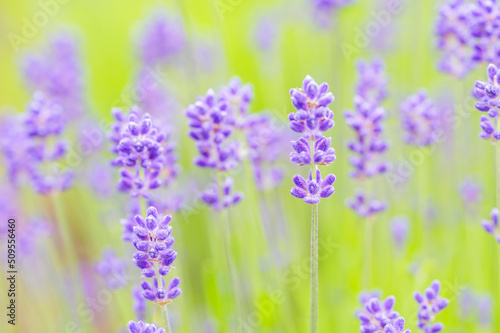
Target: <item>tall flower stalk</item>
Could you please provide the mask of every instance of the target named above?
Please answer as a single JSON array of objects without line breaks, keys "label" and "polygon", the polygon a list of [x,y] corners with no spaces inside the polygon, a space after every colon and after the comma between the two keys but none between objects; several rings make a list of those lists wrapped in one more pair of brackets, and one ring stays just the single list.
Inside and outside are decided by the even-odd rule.
[{"label": "tall flower stalk", "polygon": [[375,58],[372,62],[358,61],[358,81],[356,85],[356,94],[354,98],[355,111],[348,110],[344,113],[346,122],[355,132],[356,136],[354,140],[349,141],[347,146],[353,153],[349,161],[353,168],[349,175],[363,184],[366,190],[357,189],[355,197],[347,200],[346,204],[365,220],[365,237],[364,246],[365,258],[363,262],[363,287],[368,287],[372,269],[372,249],[373,217],[386,209],[387,203],[370,198],[368,179],[386,172],[389,167],[388,163],[380,159],[381,154],[387,150],[389,144],[382,138],[383,128],[383,121],[387,115],[381,104],[387,95],[386,87],[388,80],[385,74],[384,64],[381,59]]},{"label": "tall flower stalk", "polygon": [[335,190],[333,184],[336,178],[333,174],[329,174],[323,180],[319,169],[320,165],[327,166],[336,160],[335,151],[331,146],[331,138],[324,137],[323,133],[334,126],[333,114],[328,105],[334,101],[334,95],[328,91],[328,84],[324,82],[319,86],[310,76],[306,76],[301,88],[290,89],[291,101],[297,112],[289,114],[289,125],[292,130],[303,135],[299,140],[290,142],[294,150],[290,155],[290,160],[299,165],[308,165],[311,169],[307,180],[297,174],[292,178],[295,185],[291,190],[292,195],[311,205],[311,219],[310,276],[310,332],[318,332],[318,232],[319,226],[318,205],[321,199],[331,196]]}]

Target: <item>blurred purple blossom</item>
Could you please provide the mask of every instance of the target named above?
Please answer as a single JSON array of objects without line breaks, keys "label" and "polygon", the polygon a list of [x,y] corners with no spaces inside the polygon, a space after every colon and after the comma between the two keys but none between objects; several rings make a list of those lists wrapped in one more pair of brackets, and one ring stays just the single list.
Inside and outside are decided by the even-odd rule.
[{"label": "blurred purple blossom", "polygon": [[135,322],[131,320],[128,324],[128,326],[130,333],[165,333],[165,330],[162,328],[156,328],[156,326],[152,324],[143,323],[142,321]]},{"label": "blurred purple blossom", "polygon": [[445,298],[439,296],[441,285],[438,280],[434,280],[428,289],[426,289],[424,294],[417,292],[414,293],[414,297],[419,305],[418,320],[419,318],[418,325],[419,329],[426,333],[436,333],[442,331],[445,326],[441,323],[434,323],[435,319],[435,315],[444,309],[449,305],[449,301]]},{"label": "blurred purple blossom", "polygon": [[438,109],[434,102],[427,94],[424,90],[420,90],[420,91],[404,100],[400,107],[402,112],[402,125],[406,132],[406,142],[413,145],[420,146],[426,146],[434,143],[436,139],[436,131],[439,126]]},{"label": "blurred purple blossom", "polygon": [[397,249],[399,250],[403,249],[406,243],[408,236],[410,225],[408,219],[405,217],[396,217],[391,221],[390,226],[391,234]]},{"label": "blurred purple blossom", "polygon": [[136,318],[140,320],[144,320],[146,315],[147,306],[146,301],[142,294],[142,288],[139,286],[134,286],[131,291],[132,295],[133,306],[133,310]]},{"label": "blurred purple blossom", "polygon": [[350,198],[346,200],[346,205],[356,212],[360,217],[370,217],[380,212],[384,211],[387,207],[387,203],[376,200],[370,200],[366,195],[364,191],[358,188],[355,193],[355,198]]},{"label": "blurred purple blossom", "polygon": [[104,249],[101,260],[95,265],[96,270],[101,276],[104,280],[108,288],[115,290],[123,288],[127,284],[126,273],[126,264],[124,260],[117,257],[115,251],[109,248],[105,250]]},{"label": "blurred purple blossom", "polygon": [[494,236],[496,240],[500,243],[500,238],[499,217],[500,213],[498,209],[499,208],[493,208],[491,211],[490,216],[490,220],[483,220],[482,223],[483,228],[489,233]]},{"label": "blurred purple blossom", "polygon": [[224,181],[222,185],[222,189],[220,190],[218,185],[214,184],[203,192],[200,197],[207,205],[211,206],[214,210],[219,211],[227,208],[240,202],[243,198],[243,193],[239,192],[233,193],[233,180],[231,177],[227,177]]},{"label": "blurred purple blossom", "polygon": [[482,189],[478,182],[470,178],[466,178],[460,183],[459,188],[459,192],[464,205],[466,206],[475,205],[481,201]]}]

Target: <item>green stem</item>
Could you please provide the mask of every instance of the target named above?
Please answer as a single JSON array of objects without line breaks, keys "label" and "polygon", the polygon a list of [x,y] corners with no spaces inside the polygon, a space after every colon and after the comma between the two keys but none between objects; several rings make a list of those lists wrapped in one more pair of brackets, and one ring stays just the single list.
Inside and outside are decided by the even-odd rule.
[{"label": "green stem", "polygon": [[318,204],[311,205],[311,257],[310,259],[311,263],[310,267],[311,269],[310,273],[311,277],[310,285],[311,299],[311,305],[310,314],[311,318],[310,327],[310,333],[316,333],[318,329]]},{"label": "green stem", "polygon": [[169,318],[168,314],[167,305],[163,305],[165,306],[162,306],[163,312],[165,319],[165,329],[166,333],[171,333],[172,331],[170,324]]}]

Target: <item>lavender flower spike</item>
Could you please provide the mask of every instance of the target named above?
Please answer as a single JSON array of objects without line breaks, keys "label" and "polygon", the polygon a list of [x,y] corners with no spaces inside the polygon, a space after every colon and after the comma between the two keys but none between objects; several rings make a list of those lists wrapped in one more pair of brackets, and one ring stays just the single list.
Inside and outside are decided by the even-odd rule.
[{"label": "lavender flower spike", "polygon": [[500,106],[500,71],[495,65],[491,64],[487,67],[488,82],[480,81],[476,81],[474,95],[479,100],[475,104],[476,109],[487,114],[487,116],[482,116],[480,119],[480,126],[482,130],[479,134],[481,138],[495,142],[500,141],[500,130],[495,127],[498,122],[500,111],[499,104]]},{"label": "lavender flower spike", "polygon": [[381,201],[375,200],[370,201],[366,196],[363,190],[359,189],[355,192],[355,197],[346,200],[346,205],[352,209],[361,217],[370,217],[380,212],[384,211],[387,207],[387,203]]},{"label": "lavender flower spike", "polygon": [[231,177],[227,177],[224,182],[222,188],[222,193],[220,193],[219,188],[216,184],[214,184],[203,192],[200,197],[206,204],[210,206],[217,211],[224,209],[236,204],[242,200],[244,196],[241,192],[232,193],[233,184],[233,180]]},{"label": "lavender flower spike", "polygon": [[374,297],[366,301],[364,305],[365,310],[358,313],[358,318],[361,320],[360,333],[377,333],[381,332],[410,333],[410,330],[404,330],[404,319],[400,317],[398,312],[394,311],[395,297],[393,296],[388,297],[381,303],[378,298]]},{"label": "lavender flower spike", "polygon": [[163,276],[168,274],[174,261],[177,257],[177,252],[171,249],[175,239],[171,236],[172,228],[169,224],[172,218],[168,215],[159,215],[156,208],[151,206],[147,210],[146,219],[139,215],[135,216],[136,225],[133,230],[137,238],[132,242],[137,250],[134,254],[133,262],[142,270],[142,275],[148,279],[156,275],[155,264],[159,264],[158,273]]},{"label": "lavender flower spike", "polygon": [[428,97],[427,93],[423,89],[414,95],[408,97],[401,105],[403,127],[406,131],[406,142],[418,146],[426,146],[432,144],[436,139],[435,135],[438,124],[438,110],[433,100]]},{"label": "lavender flower spike", "polygon": [[312,171],[311,171],[307,180],[305,180],[301,175],[296,175],[293,177],[293,181],[296,186],[291,189],[290,193],[294,196],[301,199],[308,204],[316,204],[320,202],[320,198],[328,198],[335,192],[335,188],[332,186],[336,179],[336,178],[333,174],[329,174],[325,179],[322,179],[319,169],[316,168],[316,179],[312,179]]},{"label": "lavender flower spike", "polygon": [[160,283],[155,275],[153,278],[153,286],[147,281],[143,281],[141,285],[143,289],[143,297],[151,301],[160,306],[163,306],[170,303],[170,302],[181,294],[182,290],[178,287],[180,283],[180,279],[176,277],[172,279],[168,286],[165,285],[165,281],[163,277],[160,277]]},{"label": "lavender flower spike", "polygon": [[156,328],[156,326],[152,324],[143,323],[142,321],[137,322],[131,321],[128,324],[128,326],[130,333],[165,333],[165,330],[161,328]]},{"label": "lavender flower spike", "polygon": [[482,223],[483,228],[489,233],[493,235],[497,241],[498,242],[500,243],[500,235],[499,220],[499,216],[500,214],[499,209],[495,208],[494,207],[491,211],[490,218],[492,220],[483,220]]},{"label": "lavender flower spike", "polygon": [[436,280],[432,282],[430,287],[425,291],[425,296],[417,291],[414,295],[415,300],[419,303],[420,308],[418,314],[418,318],[419,320],[418,325],[419,329],[426,333],[436,333],[441,331],[444,327],[444,325],[440,323],[434,323],[435,315],[441,311],[448,306],[449,302],[448,300],[439,296],[439,293],[441,285],[439,281]]}]

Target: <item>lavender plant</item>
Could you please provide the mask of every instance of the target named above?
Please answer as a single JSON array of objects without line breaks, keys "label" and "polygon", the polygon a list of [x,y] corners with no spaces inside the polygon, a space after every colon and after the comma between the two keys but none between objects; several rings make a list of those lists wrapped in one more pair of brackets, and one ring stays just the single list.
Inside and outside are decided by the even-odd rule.
[{"label": "lavender plant", "polygon": [[292,130],[303,135],[299,140],[291,142],[294,151],[290,155],[290,159],[294,164],[310,166],[309,178],[305,180],[301,175],[294,175],[293,180],[295,185],[289,193],[311,205],[311,268],[310,272],[311,282],[311,313],[310,332],[317,332],[318,318],[318,204],[322,198],[329,198],[335,191],[333,184],[336,178],[333,174],[327,175],[323,180],[318,166],[322,165],[327,166],[335,161],[335,150],[330,147],[332,138],[327,138],[322,134],[334,126],[333,113],[329,106],[334,100],[333,94],[329,90],[328,84],[324,81],[320,86],[308,75],[304,80],[301,88],[290,89],[291,101],[297,112],[290,113],[288,117],[290,121],[289,125]]},{"label": "lavender plant", "polygon": [[419,292],[415,292],[414,297],[420,307],[418,314],[419,323],[418,324],[419,329],[426,333],[436,333],[442,331],[445,326],[441,323],[435,323],[435,315],[447,307],[449,303],[447,299],[439,296],[441,285],[438,280],[434,280],[428,289],[426,289],[424,295]]},{"label": "lavender plant", "polygon": [[491,1],[477,0],[472,1],[462,0],[450,0],[439,7],[439,15],[436,23],[436,27],[435,31],[437,39],[437,45],[443,54],[443,58],[438,64],[438,69],[457,77],[463,77],[481,63],[485,63],[492,62],[496,64],[500,50],[500,44],[498,40],[500,33],[500,28],[496,22],[500,17],[500,3],[495,0]]},{"label": "lavender plant", "polygon": [[419,146],[426,146],[435,142],[436,138],[436,131],[439,125],[438,110],[434,102],[427,94],[424,90],[421,90],[415,94],[410,96],[401,104],[402,118],[402,122],[403,128],[406,132],[406,142],[412,145]]},{"label": "lavender plant", "polygon": [[490,216],[490,220],[483,220],[482,223],[483,228],[490,234],[494,236],[496,240],[500,243],[500,238],[499,217],[500,213],[497,208],[493,208],[491,211]]},{"label": "lavender plant", "polygon": [[394,296],[389,296],[381,304],[380,300],[376,297],[371,298],[364,303],[365,310],[358,313],[358,318],[361,320],[360,333],[378,333],[382,332],[389,333],[410,333],[409,329],[404,330],[405,324],[404,318],[399,316],[399,313],[394,310],[395,298]]}]

